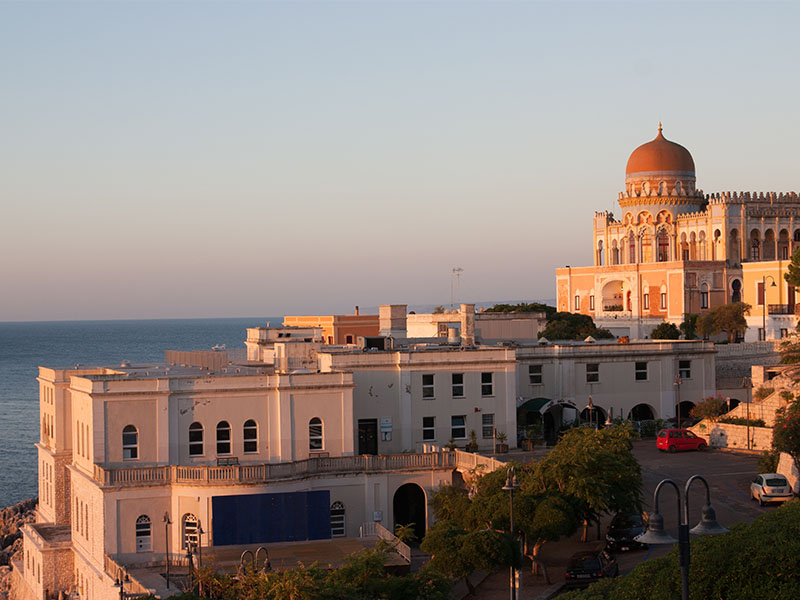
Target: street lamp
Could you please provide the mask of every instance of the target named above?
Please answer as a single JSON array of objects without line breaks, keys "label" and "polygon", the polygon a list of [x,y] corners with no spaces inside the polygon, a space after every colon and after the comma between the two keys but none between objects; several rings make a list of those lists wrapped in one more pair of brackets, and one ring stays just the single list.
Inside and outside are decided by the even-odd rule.
[{"label": "street lamp", "polygon": [[[512,465],[507,472],[507,480],[505,485],[502,489],[509,492],[510,502],[510,531],[512,539],[516,544],[514,531],[513,512],[513,498],[515,488],[520,487],[515,474],[515,470]],[[517,596],[518,583],[516,570],[512,563],[510,570],[510,600],[516,600]]]},{"label": "street lamp", "polygon": [[766,330],[766,319],[768,311],[766,288],[766,279],[771,279],[772,283],[770,287],[776,287],[775,281],[773,277],[769,275],[764,275],[762,278],[763,303],[762,308],[762,323],[763,341],[766,341],[767,337]]},{"label": "street lamp", "polygon": [[675,386],[676,394],[676,408],[677,428],[681,428],[680,421],[680,387],[682,383],[682,378],[680,374],[675,376],[673,384]]},{"label": "street lamp", "polygon": [[[681,495],[678,486],[670,479],[664,479],[657,486],[654,492],[654,512],[650,512],[646,532],[634,538],[637,542],[648,544],[672,544],[677,541],[664,531],[664,520],[659,511],[658,496],[661,489],[665,484],[671,485],[675,490],[678,497],[677,507],[678,511],[679,535],[678,539],[679,561],[681,573],[682,600],[689,600],[690,533],[698,535],[725,534],[729,531],[717,523],[715,512],[710,502],[710,490],[707,482],[701,475],[692,475],[685,484],[683,502],[683,511],[681,515]],[[695,480],[703,481],[706,491],[706,502],[702,509],[701,521],[690,532],[688,523],[689,515],[689,488]]]},{"label": "street lamp", "polygon": [[750,450],[751,448],[750,425],[750,408],[751,398],[750,394],[753,386],[751,377],[745,376],[742,381],[742,386],[745,390],[746,396],[746,420],[747,430],[746,428],[747,436],[747,449]]},{"label": "street lamp", "polygon": [[198,553],[198,568],[202,566],[202,534],[206,532],[202,529],[201,520],[198,519],[198,527],[197,531],[198,537],[197,549]]},{"label": "street lamp", "polygon": [[[590,394],[588,398],[588,403],[586,407],[589,411],[590,422],[590,426],[593,426],[593,411],[594,409],[592,396]],[[598,423],[598,430],[599,428],[599,421]]]},{"label": "street lamp", "polygon": [[125,600],[126,593],[124,591],[124,585],[131,582],[127,569],[128,568],[118,567],[114,585],[113,586],[119,588],[119,596],[120,600]]},{"label": "street lamp", "polygon": [[169,569],[170,565],[169,556],[169,543],[168,528],[172,523],[169,516],[169,512],[165,512],[162,520],[165,525],[165,552],[166,574],[165,576],[167,589],[169,589],[170,572]]}]

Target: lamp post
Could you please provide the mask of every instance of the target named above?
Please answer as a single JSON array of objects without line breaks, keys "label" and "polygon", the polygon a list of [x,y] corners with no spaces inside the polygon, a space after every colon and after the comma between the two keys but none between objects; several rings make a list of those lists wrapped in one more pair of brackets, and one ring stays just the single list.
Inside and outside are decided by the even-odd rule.
[{"label": "lamp post", "polygon": [[125,600],[126,595],[124,591],[124,585],[131,582],[127,569],[128,568],[118,567],[114,585],[113,586],[119,588],[119,596],[120,600]]},{"label": "lamp post", "polygon": [[198,567],[202,567],[202,534],[206,532],[202,529],[201,520],[198,519],[198,527],[197,531],[198,537],[197,549],[198,553]]},{"label": "lamp post", "polygon": [[750,425],[750,415],[751,391],[753,386],[751,377],[745,376],[742,382],[742,386],[745,390],[746,396],[746,421],[747,449],[750,450],[751,448]]},{"label": "lamp post", "polygon": [[[588,398],[588,403],[586,407],[589,411],[589,416],[590,426],[593,426],[594,423],[593,418],[593,411],[594,409],[592,396],[590,394]],[[599,422],[598,424],[598,430],[599,428]]]},{"label": "lamp post", "polygon": [[766,280],[771,278],[772,282],[771,287],[776,287],[775,281],[773,277],[769,275],[764,275],[762,278],[763,305],[762,306],[762,323],[763,341],[766,341],[767,337],[766,328],[766,319],[768,311],[766,287]]},{"label": "lamp post", "polygon": [[165,576],[167,589],[169,589],[170,573],[169,566],[170,568],[169,553],[169,545],[168,528],[172,523],[169,516],[169,512],[165,512],[162,520],[165,525],[165,556],[166,572]]},{"label": "lamp post", "polygon": [[[513,466],[508,468],[506,485],[502,489],[509,492],[510,502],[510,531],[513,542],[516,544],[516,537],[514,532],[513,511],[513,498],[515,488],[520,487],[515,474],[515,470]],[[516,600],[517,596],[518,582],[516,568],[512,565],[510,568],[510,600]]]},{"label": "lamp post", "polygon": [[680,422],[680,387],[682,383],[682,378],[680,374],[675,376],[673,384],[675,386],[676,394],[676,418],[677,420],[676,427],[679,428],[681,427]]},{"label": "lamp post", "polygon": [[[636,536],[635,540],[647,544],[672,544],[677,541],[664,531],[664,521],[662,516],[659,512],[658,495],[663,486],[667,484],[675,489],[678,499],[677,505],[679,529],[678,546],[681,575],[682,600],[689,600],[690,533],[698,535],[710,535],[728,533],[727,529],[718,524],[716,520],[715,512],[710,502],[710,490],[707,482],[701,475],[694,475],[687,480],[684,488],[683,503],[681,508],[681,493],[675,482],[670,479],[664,479],[657,486],[654,492],[654,512],[650,513],[647,528],[643,534]],[[706,502],[702,509],[701,521],[691,531],[688,524],[689,514],[689,491],[691,484],[696,480],[702,481],[706,490]]]}]

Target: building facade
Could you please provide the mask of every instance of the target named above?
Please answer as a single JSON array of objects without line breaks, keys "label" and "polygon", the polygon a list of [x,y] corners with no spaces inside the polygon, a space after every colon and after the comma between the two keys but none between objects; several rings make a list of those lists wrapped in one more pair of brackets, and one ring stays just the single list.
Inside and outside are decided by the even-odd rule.
[{"label": "building facade", "polygon": [[[696,187],[695,162],[687,149],[664,138],[660,124],[657,138],[635,149],[627,162],[625,190],[619,194],[620,219],[608,212],[595,213],[593,225],[593,266],[557,268],[556,277],[558,310],[592,315],[598,325],[611,329],[614,334],[645,338],[662,321],[682,322],[685,313],[700,314],[724,303],[755,299],[749,316],[753,322],[766,310],[760,267],[748,268],[744,266],[768,263],[781,280],[793,251],[800,246],[800,199],[796,193],[705,193]],[[769,295],[775,305],[783,305],[787,314],[795,315],[795,290],[779,283],[779,289]],[[780,333],[782,326],[766,326],[768,339]],[[764,331],[748,330],[747,340],[763,338]]]}]

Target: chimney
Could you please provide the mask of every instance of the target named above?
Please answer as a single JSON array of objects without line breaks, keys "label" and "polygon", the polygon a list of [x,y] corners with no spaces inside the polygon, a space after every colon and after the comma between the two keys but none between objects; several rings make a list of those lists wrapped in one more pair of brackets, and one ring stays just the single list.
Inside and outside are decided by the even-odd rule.
[{"label": "chimney", "polygon": [[407,305],[401,304],[399,305],[381,305],[379,308],[379,325],[380,335],[386,337],[391,336],[394,340],[394,346],[397,347],[399,343],[407,338]]},{"label": "chimney", "polygon": [[461,329],[461,340],[463,346],[475,346],[475,304],[461,304],[460,307]]},{"label": "chimney", "polygon": [[354,313],[357,317],[359,314],[359,307],[357,304],[355,307],[355,313]]}]

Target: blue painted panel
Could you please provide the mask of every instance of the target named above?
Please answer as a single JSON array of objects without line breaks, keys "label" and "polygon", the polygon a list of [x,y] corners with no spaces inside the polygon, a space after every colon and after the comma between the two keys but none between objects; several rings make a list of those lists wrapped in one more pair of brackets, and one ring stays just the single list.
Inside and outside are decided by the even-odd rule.
[{"label": "blue painted panel", "polygon": [[229,496],[216,496],[212,498],[212,528],[213,542],[215,546],[251,544],[319,539],[327,539],[331,538],[330,525],[330,494],[328,490],[317,491],[263,494],[253,494]]}]

